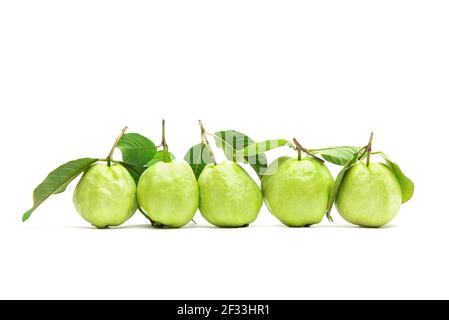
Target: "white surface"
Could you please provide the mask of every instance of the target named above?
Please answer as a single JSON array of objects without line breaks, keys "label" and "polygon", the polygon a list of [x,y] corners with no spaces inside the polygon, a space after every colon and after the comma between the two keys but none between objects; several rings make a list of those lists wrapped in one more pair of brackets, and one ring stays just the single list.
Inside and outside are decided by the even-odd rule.
[{"label": "white surface", "polygon": [[[447,111],[449,100],[449,4],[444,1],[275,1],[167,1],[159,2],[75,1],[6,1],[0,3],[0,132],[2,139],[0,192],[2,203],[0,230],[0,298],[449,298],[448,218],[447,205]],[[254,226],[245,229],[225,230],[208,227],[198,214],[199,225],[177,230],[156,230],[145,226],[145,220],[138,214],[118,230],[94,230],[79,218],[71,203],[72,186],[67,192],[51,199],[39,208],[25,225],[20,222],[21,214],[31,206],[31,192],[50,170],[68,160],[84,156],[104,156],[123,124],[159,142],[161,117],[167,119],[168,143],[178,158],[199,139],[197,120],[201,117],[209,130],[238,129],[257,140],[297,136],[306,147],[346,144],[364,145],[371,129],[375,132],[374,148],[386,151],[416,183],[415,197],[403,207],[392,227],[372,230],[351,227],[333,213],[336,223],[325,222],[310,229],[289,229],[281,226],[264,208]],[[269,155],[270,159],[290,151],[282,149]]]}]

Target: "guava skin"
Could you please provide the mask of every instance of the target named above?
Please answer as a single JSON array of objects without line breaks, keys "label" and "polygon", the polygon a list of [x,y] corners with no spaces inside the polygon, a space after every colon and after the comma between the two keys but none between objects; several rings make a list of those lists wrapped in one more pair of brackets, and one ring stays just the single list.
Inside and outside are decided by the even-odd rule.
[{"label": "guava skin", "polygon": [[88,222],[98,228],[105,228],[111,226],[117,226],[122,224],[134,214],[137,208],[136,191],[136,185],[132,177],[124,167],[119,164],[113,164],[109,167],[108,165],[99,163],[91,166],[84,174],[77,185],[74,193],[73,202],[79,214]]},{"label": "guava skin", "polygon": [[329,170],[325,165],[314,159],[308,157],[301,160],[289,157],[281,157],[271,164],[267,170],[270,175],[265,175],[262,180],[262,190],[265,198],[265,202],[270,212],[284,224],[290,227],[304,227],[320,223],[325,213],[333,186],[334,182],[332,175]]},{"label": "guava skin", "polygon": [[259,187],[243,168],[239,165],[231,161],[227,161],[216,165],[209,164],[205,167],[198,180],[200,195],[200,211],[204,218],[210,223],[219,227],[244,227],[255,221],[261,208],[263,202],[263,198]]},{"label": "guava skin", "polygon": [[384,163],[370,163],[368,167],[367,165],[359,162],[349,169],[342,182],[336,204],[337,209],[341,216],[347,221],[353,224],[365,227],[380,227],[385,225],[395,218],[399,211],[402,203],[402,192],[399,183],[389,168]]},{"label": "guava skin", "polygon": [[177,228],[185,225],[191,221],[194,216],[199,204],[199,192],[196,178],[190,166],[185,161],[173,160],[169,162],[158,162],[151,166],[141,175],[137,188],[137,196],[139,204],[151,220],[167,227]]}]

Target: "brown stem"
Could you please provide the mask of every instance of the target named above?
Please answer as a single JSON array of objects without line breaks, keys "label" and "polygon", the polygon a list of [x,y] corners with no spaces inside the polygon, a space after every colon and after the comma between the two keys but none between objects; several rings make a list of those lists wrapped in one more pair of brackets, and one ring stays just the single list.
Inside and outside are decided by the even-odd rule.
[{"label": "brown stem", "polygon": [[372,149],[373,133],[374,132],[371,132],[369,142],[366,147],[367,157],[367,166],[369,166],[371,153]]},{"label": "brown stem", "polygon": [[307,149],[303,147],[302,146],[295,137],[294,139],[293,137],[293,142],[295,146],[297,151],[298,151],[298,160],[302,159],[301,158],[301,152],[303,152],[307,154],[316,160],[317,160],[323,163],[324,161],[324,160],[314,155]]},{"label": "brown stem", "polygon": [[114,151],[118,144],[120,140],[123,136],[128,128],[126,125],[121,131],[119,135],[116,139],[111,149],[106,158],[106,160],[109,167],[111,164],[111,162]]},{"label": "brown stem", "polygon": [[293,140],[295,147],[294,145],[294,150],[298,151],[297,152],[297,160],[301,160],[302,158],[302,149],[303,149],[301,145],[299,143],[296,138],[293,138]]},{"label": "brown stem", "polygon": [[202,142],[206,144],[208,148],[210,156],[215,166],[217,163],[215,157],[210,145],[209,141],[207,137],[207,132],[204,127],[201,120],[199,120],[199,124],[201,129],[201,136]]},{"label": "brown stem", "polygon": [[163,118],[162,123],[162,138],[161,145],[163,148],[164,162],[169,162],[168,151],[168,146],[166,142],[165,131],[165,121]]},{"label": "brown stem", "polygon": [[[360,150],[363,150],[363,152],[359,155],[358,160],[362,160],[363,159],[366,154],[368,159],[370,156],[370,154],[373,154],[373,152],[371,152],[372,146],[373,133],[371,133],[369,143]],[[369,160],[368,160],[367,165],[369,164]],[[367,154],[368,152],[368,156]]]}]

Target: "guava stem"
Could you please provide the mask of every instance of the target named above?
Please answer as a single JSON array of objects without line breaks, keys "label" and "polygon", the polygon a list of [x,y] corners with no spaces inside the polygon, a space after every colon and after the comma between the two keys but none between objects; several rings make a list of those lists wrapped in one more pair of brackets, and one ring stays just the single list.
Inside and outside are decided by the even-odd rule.
[{"label": "guava stem", "polygon": [[296,148],[297,152],[297,159],[298,161],[302,160],[302,152],[300,148]]},{"label": "guava stem", "polygon": [[128,128],[126,125],[121,131],[119,135],[116,139],[111,149],[106,158],[106,160],[109,167],[111,164],[111,162],[114,151],[118,144],[120,140],[123,136]]},{"label": "guava stem", "polygon": [[372,149],[373,136],[373,132],[371,132],[369,142],[366,147],[367,157],[367,161],[366,165],[369,166],[371,153]]},{"label": "guava stem", "polygon": [[168,151],[168,146],[166,142],[165,131],[165,121],[163,118],[162,123],[162,140],[161,144],[163,148],[164,162],[169,162]]},{"label": "guava stem", "polygon": [[207,136],[207,132],[205,129],[201,120],[199,120],[199,123],[201,131],[201,137],[202,143],[204,143],[207,145],[209,152],[210,157],[215,165],[217,164],[214,153],[213,152],[208,139]]},{"label": "guava stem", "polygon": [[298,160],[301,160],[301,152],[303,152],[307,154],[316,160],[323,163],[324,161],[324,160],[318,157],[313,154],[307,149],[302,146],[295,137],[294,139],[293,137],[293,142],[298,153]]}]

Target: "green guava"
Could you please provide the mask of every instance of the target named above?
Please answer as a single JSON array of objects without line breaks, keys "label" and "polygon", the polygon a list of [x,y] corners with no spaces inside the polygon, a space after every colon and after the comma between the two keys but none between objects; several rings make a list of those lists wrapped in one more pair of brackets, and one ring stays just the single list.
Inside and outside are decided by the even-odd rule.
[{"label": "green guava", "polygon": [[380,227],[390,222],[398,214],[402,201],[402,194],[400,185],[393,173],[384,163],[370,163],[369,166],[360,162],[349,169],[342,182],[336,203],[337,210],[344,219],[350,223],[366,227]]},{"label": "green guava", "polygon": [[87,221],[98,228],[103,228],[120,225],[130,218],[137,209],[136,190],[136,185],[132,177],[126,169],[119,164],[113,164],[109,167],[108,165],[99,163],[91,166],[84,174],[77,185],[75,190],[73,199],[75,207],[81,216]]},{"label": "green guava", "polygon": [[181,227],[191,221],[198,207],[199,199],[198,185],[194,174],[190,166],[184,160],[173,160],[169,162],[158,162],[146,169],[140,178],[137,189],[137,193],[138,203],[152,221],[168,227]]},{"label": "green guava", "polygon": [[265,198],[265,202],[270,212],[284,224],[291,227],[300,227],[309,226],[321,222],[326,210],[334,181],[330,172],[324,164],[310,157],[299,160],[289,157],[281,157],[273,162],[267,169],[267,173],[262,180],[262,190]]},{"label": "green guava", "polygon": [[205,167],[198,180],[200,195],[200,211],[204,218],[210,223],[219,227],[241,227],[246,226],[253,222],[257,217],[262,205],[263,199],[260,189],[254,181],[240,165],[230,161],[226,161],[216,165],[209,164]]}]

